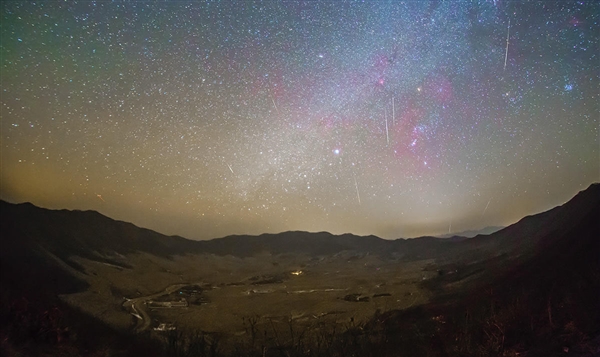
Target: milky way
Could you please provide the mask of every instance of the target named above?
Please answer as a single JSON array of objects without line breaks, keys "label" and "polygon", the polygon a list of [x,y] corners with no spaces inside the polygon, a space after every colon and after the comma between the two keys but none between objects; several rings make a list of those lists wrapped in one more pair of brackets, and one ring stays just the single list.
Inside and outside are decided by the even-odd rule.
[{"label": "milky way", "polygon": [[599,120],[600,4],[589,1],[520,2],[500,1],[442,2],[250,2],[2,2],[1,115],[2,198],[14,202],[28,201],[47,208],[90,209],[161,232],[202,239],[234,234],[253,234],[291,230],[347,232],[392,238],[444,233],[506,224],[562,203],[600,177]]}]

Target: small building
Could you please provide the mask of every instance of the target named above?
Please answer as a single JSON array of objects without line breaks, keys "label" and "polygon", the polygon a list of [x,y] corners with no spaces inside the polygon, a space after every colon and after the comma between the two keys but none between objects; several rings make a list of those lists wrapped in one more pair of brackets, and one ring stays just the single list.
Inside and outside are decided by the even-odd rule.
[{"label": "small building", "polygon": [[173,323],[160,323],[159,326],[154,328],[153,330],[156,331],[172,331],[176,330],[176,328]]}]

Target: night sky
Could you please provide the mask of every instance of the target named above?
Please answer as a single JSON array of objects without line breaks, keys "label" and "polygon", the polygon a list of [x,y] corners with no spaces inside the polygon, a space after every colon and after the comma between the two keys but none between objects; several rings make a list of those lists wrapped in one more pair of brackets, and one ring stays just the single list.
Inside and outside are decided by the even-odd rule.
[{"label": "night sky", "polygon": [[3,1],[1,5],[1,197],[11,202],[30,202],[46,208],[90,209],[164,233],[196,239],[291,230],[343,232],[392,238],[439,234],[513,223],[523,217],[560,205],[600,177],[599,117],[600,61],[600,4],[593,1],[481,1],[460,2],[390,1],[366,2],[183,2]]}]

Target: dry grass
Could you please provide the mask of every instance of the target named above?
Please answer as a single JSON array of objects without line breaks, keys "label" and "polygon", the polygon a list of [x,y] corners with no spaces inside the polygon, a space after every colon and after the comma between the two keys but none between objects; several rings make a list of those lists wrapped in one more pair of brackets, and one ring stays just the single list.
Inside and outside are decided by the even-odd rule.
[{"label": "dry grass", "polygon": [[[318,259],[300,256],[291,257],[265,255],[243,259],[230,256],[200,255],[178,256],[170,260],[143,253],[122,257],[133,269],[125,269],[81,258],[75,260],[84,267],[90,288],[84,292],[62,296],[63,300],[118,329],[130,329],[135,319],[122,306],[124,299],[150,295],[161,291],[171,285],[180,283],[201,284],[208,288],[202,294],[210,303],[180,308],[149,310],[149,314],[158,321],[175,323],[180,329],[190,329],[239,335],[245,333],[244,317],[255,316],[265,329],[280,324],[284,325],[291,319],[300,326],[323,322],[345,323],[349,321],[366,321],[377,311],[401,309],[425,303],[430,297],[430,292],[420,289],[419,284],[423,279],[432,277],[435,273],[423,270],[431,261],[401,262],[382,259],[376,255],[354,256],[349,253]],[[347,294],[360,294],[369,298],[370,302],[351,302],[343,300]],[[268,276],[282,277],[284,282],[271,284],[252,284]],[[297,277],[290,272],[302,269],[303,273]],[[391,294],[375,298],[375,294]]]}]

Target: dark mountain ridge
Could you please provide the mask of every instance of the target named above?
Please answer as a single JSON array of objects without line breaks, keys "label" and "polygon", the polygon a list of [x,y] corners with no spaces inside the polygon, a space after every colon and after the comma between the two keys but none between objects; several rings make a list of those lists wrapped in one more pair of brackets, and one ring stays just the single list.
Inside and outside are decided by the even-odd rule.
[{"label": "dark mountain ridge", "polygon": [[232,255],[240,257],[247,257],[261,253],[282,254],[304,254],[314,256],[335,254],[347,250],[365,252],[383,252],[385,248],[389,246],[390,242],[375,236],[358,236],[351,234],[334,235],[328,232],[318,232],[314,233],[301,231],[289,231],[276,234],[264,234],[257,236],[236,235],[205,241],[199,241],[199,247],[201,251],[220,255]]},{"label": "dark mountain ridge", "polygon": [[[366,347],[356,355],[369,355],[369,351],[375,350],[377,356],[396,356],[398,351],[405,351],[409,355],[448,356],[565,356],[591,357],[600,355],[600,274],[600,222],[599,185],[595,184],[564,205],[538,215],[526,217],[490,242],[496,247],[518,243],[514,251],[526,253],[511,261],[505,254],[461,266],[455,274],[442,274],[421,284],[437,292],[430,303],[411,309],[392,311],[372,319],[364,330]],[[479,278],[462,285],[460,294],[451,288],[453,284],[481,271]],[[372,341],[386,341],[368,345]],[[441,266],[441,271],[449,270]]]},{"label": "dark mountain ridge", "polygon": [[496,232],[506,227],[502,226],[489,226],[484,228],[476,230],[470,230],[445,234],[438,235],[435,237],[442,238],[447,238],[451,239],[462,238],[470,238],[474,237],[478,235],[488,235]]},{"label": "dark mountain ridge", "polygon": [[569,229],[582,223],[600,203],[600,184],[592,184],[589,188],[579,193],[569,202],[545,212],[527,217],[508,227],[490,235],[481,235],[467,239],[448,239],[429,237],[407,239],[385,240],[375,236],[335,235],[325,232],[314,233],[295,231],[255,236],[236,235],[204,241],[189,240],[178,236],[168,236],[124,222],[114,220],[94,211],[47,210],[28,203],[16,204],[0,201],[2,220],[0,228],[1,238],[1,267],[10,270],[17,269],[23,272],[33,269],[28,262],[37,261],[50,270],[61,271],[67,266],[77,270],[79,266],[70,258],[76,256],[128,268],[125,256],[138,251],[169,259],[176,255],[199,254],[231,255],[243,258],[263,254],[305,254],[311,256],[331,255],[344,251],[353,251],[363,253],[375,253],[392,258],[406,260],[431,259],[464,259],[475,260],[510,253],[521,254],[534,251],[551,244]]}]

